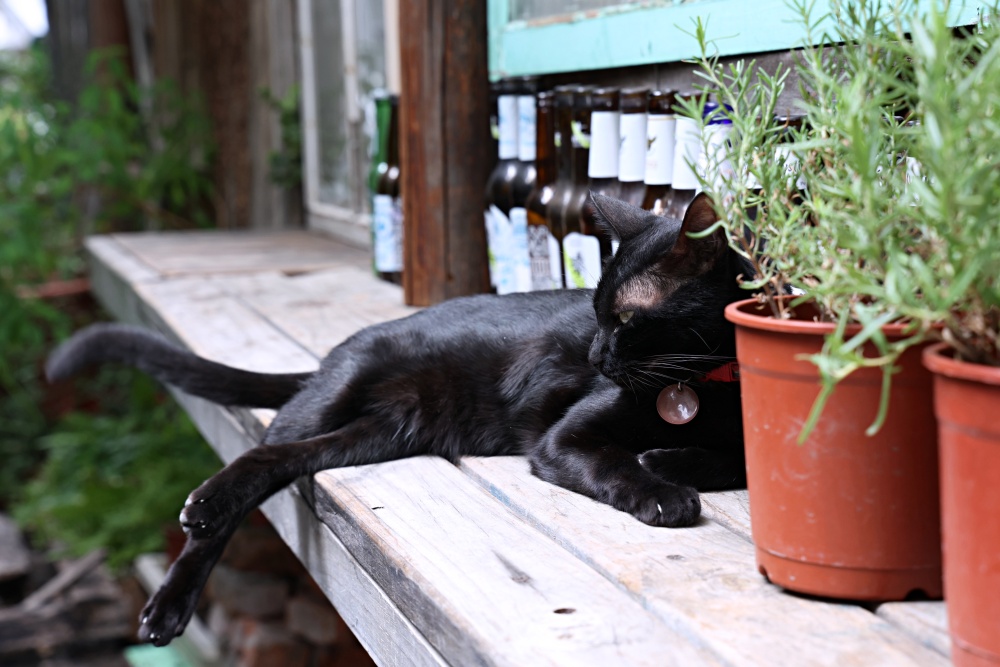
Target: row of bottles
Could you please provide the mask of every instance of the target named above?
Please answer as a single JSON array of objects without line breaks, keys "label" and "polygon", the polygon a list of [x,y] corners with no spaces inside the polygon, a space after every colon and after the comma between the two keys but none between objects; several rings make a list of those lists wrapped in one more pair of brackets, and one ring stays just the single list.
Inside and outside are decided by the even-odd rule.
[{"label": "row of bottles", "polygon": [[601,88],[570,84],[536,93],[537,81],[526,77],[497,83],[498,161],[486,185],[485,221],[490,252],[490,280],[498,293],[562,288],[595,287],[600,277],[603,262],[614,250],[611,238],[589,224],[583,212],[589,192],[613,196],[656,213],[680,218],[698,190],[698,179],[690,164],[697,164],[702,148],[697,122],[674,115],[675,104],[694,95],[665,90]]},{"label": "row of bottles", "polygon": [[374,266],[376,272],[383,279],[398,284],[402,283],[403,259],[403,211],[400,190],[399,127],[399,98],[395,95],[380,95],[375,98],[376,120],[376,151],[372,161],[372,169],[369,175],[369,186],[373,194],[372,205],[372,227]]}]

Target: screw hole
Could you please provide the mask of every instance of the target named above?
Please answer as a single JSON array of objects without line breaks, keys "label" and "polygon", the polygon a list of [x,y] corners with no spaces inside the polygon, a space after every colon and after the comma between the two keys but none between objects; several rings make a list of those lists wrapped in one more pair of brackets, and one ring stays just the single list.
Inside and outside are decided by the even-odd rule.
[{"label": "screw hole", "polygon": [[561,614],[570,614],[575,613],[576,610],[572,608],[561,608],[554,610],[554,613]]}]

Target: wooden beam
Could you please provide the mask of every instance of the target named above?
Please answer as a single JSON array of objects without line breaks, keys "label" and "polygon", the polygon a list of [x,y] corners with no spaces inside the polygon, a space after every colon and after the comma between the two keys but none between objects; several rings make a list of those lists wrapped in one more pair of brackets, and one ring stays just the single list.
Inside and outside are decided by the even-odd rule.
[{"label": "wooden beam", "polygon": [[489,138],[486,7],[486,0],[414,0],[400,3],[401,95],[401,172],[404,215],[404,291],[407,304],[424,306],[457,296],[486,291],[489,285],[483,218],[483,191],[492,163]]}]

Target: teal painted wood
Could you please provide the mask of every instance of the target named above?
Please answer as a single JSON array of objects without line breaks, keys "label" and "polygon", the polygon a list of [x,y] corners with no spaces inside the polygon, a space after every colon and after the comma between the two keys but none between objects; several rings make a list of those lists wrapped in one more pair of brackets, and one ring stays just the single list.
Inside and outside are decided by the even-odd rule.
[{"label": "teal painted wood", "polygon": [[[804,33],[799,14],[783,0],[719,0],[659,1],[622,4],[608,9],[580,12],[528,21],[509,21],[509,0],[489,0],[490,78],[494,80],[508,76],[565,72],[680,61],[696,56],[699,50],[693,34],[695,18],[707,21],[708,34],[722,56],[783,50],[803,45]],[[971,0],[967,2],[953,2],[952,12],[954,25],[973,23],[978,16],[979,4]],[[812,15],[815,19],[828,12],[830,0],[816,0]],[[915,5],[926,7],[936,0],[919,0]]]}]

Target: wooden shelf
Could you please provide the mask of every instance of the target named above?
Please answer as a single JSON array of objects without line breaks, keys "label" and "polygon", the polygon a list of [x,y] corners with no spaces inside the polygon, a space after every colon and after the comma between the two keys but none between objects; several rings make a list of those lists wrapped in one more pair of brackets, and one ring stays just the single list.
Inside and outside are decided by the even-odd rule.
[{"label": "wooden shelf", "polygon": [[[756,573],[745,491],[703,494],[704,518],[695,528],[676,530],[651,528],[618,511],[534,478],[521,457],[466,458],[457,466],[435,457],[419,457],[389,463],[325,471],[269,499],[262,509],[378,663],[400,665],[809,665],[949,665],[943,602],[882,604],[875,612],[857,605],[820,601],[783,593]],[[199,354],[224,363],[259,371],[300,371],[315,368],[328,349],[366,325],[415,312],[403,304],[402,290],[372,277],[367,254],[307,232],[273,234],[192,232],[180,234],[104,236],[88,240],[94,291],[116,318],[156,328]],[[227,463],[254,445],[273,416],[273,411],[227,409],[175,392],[210,444]]]}]

